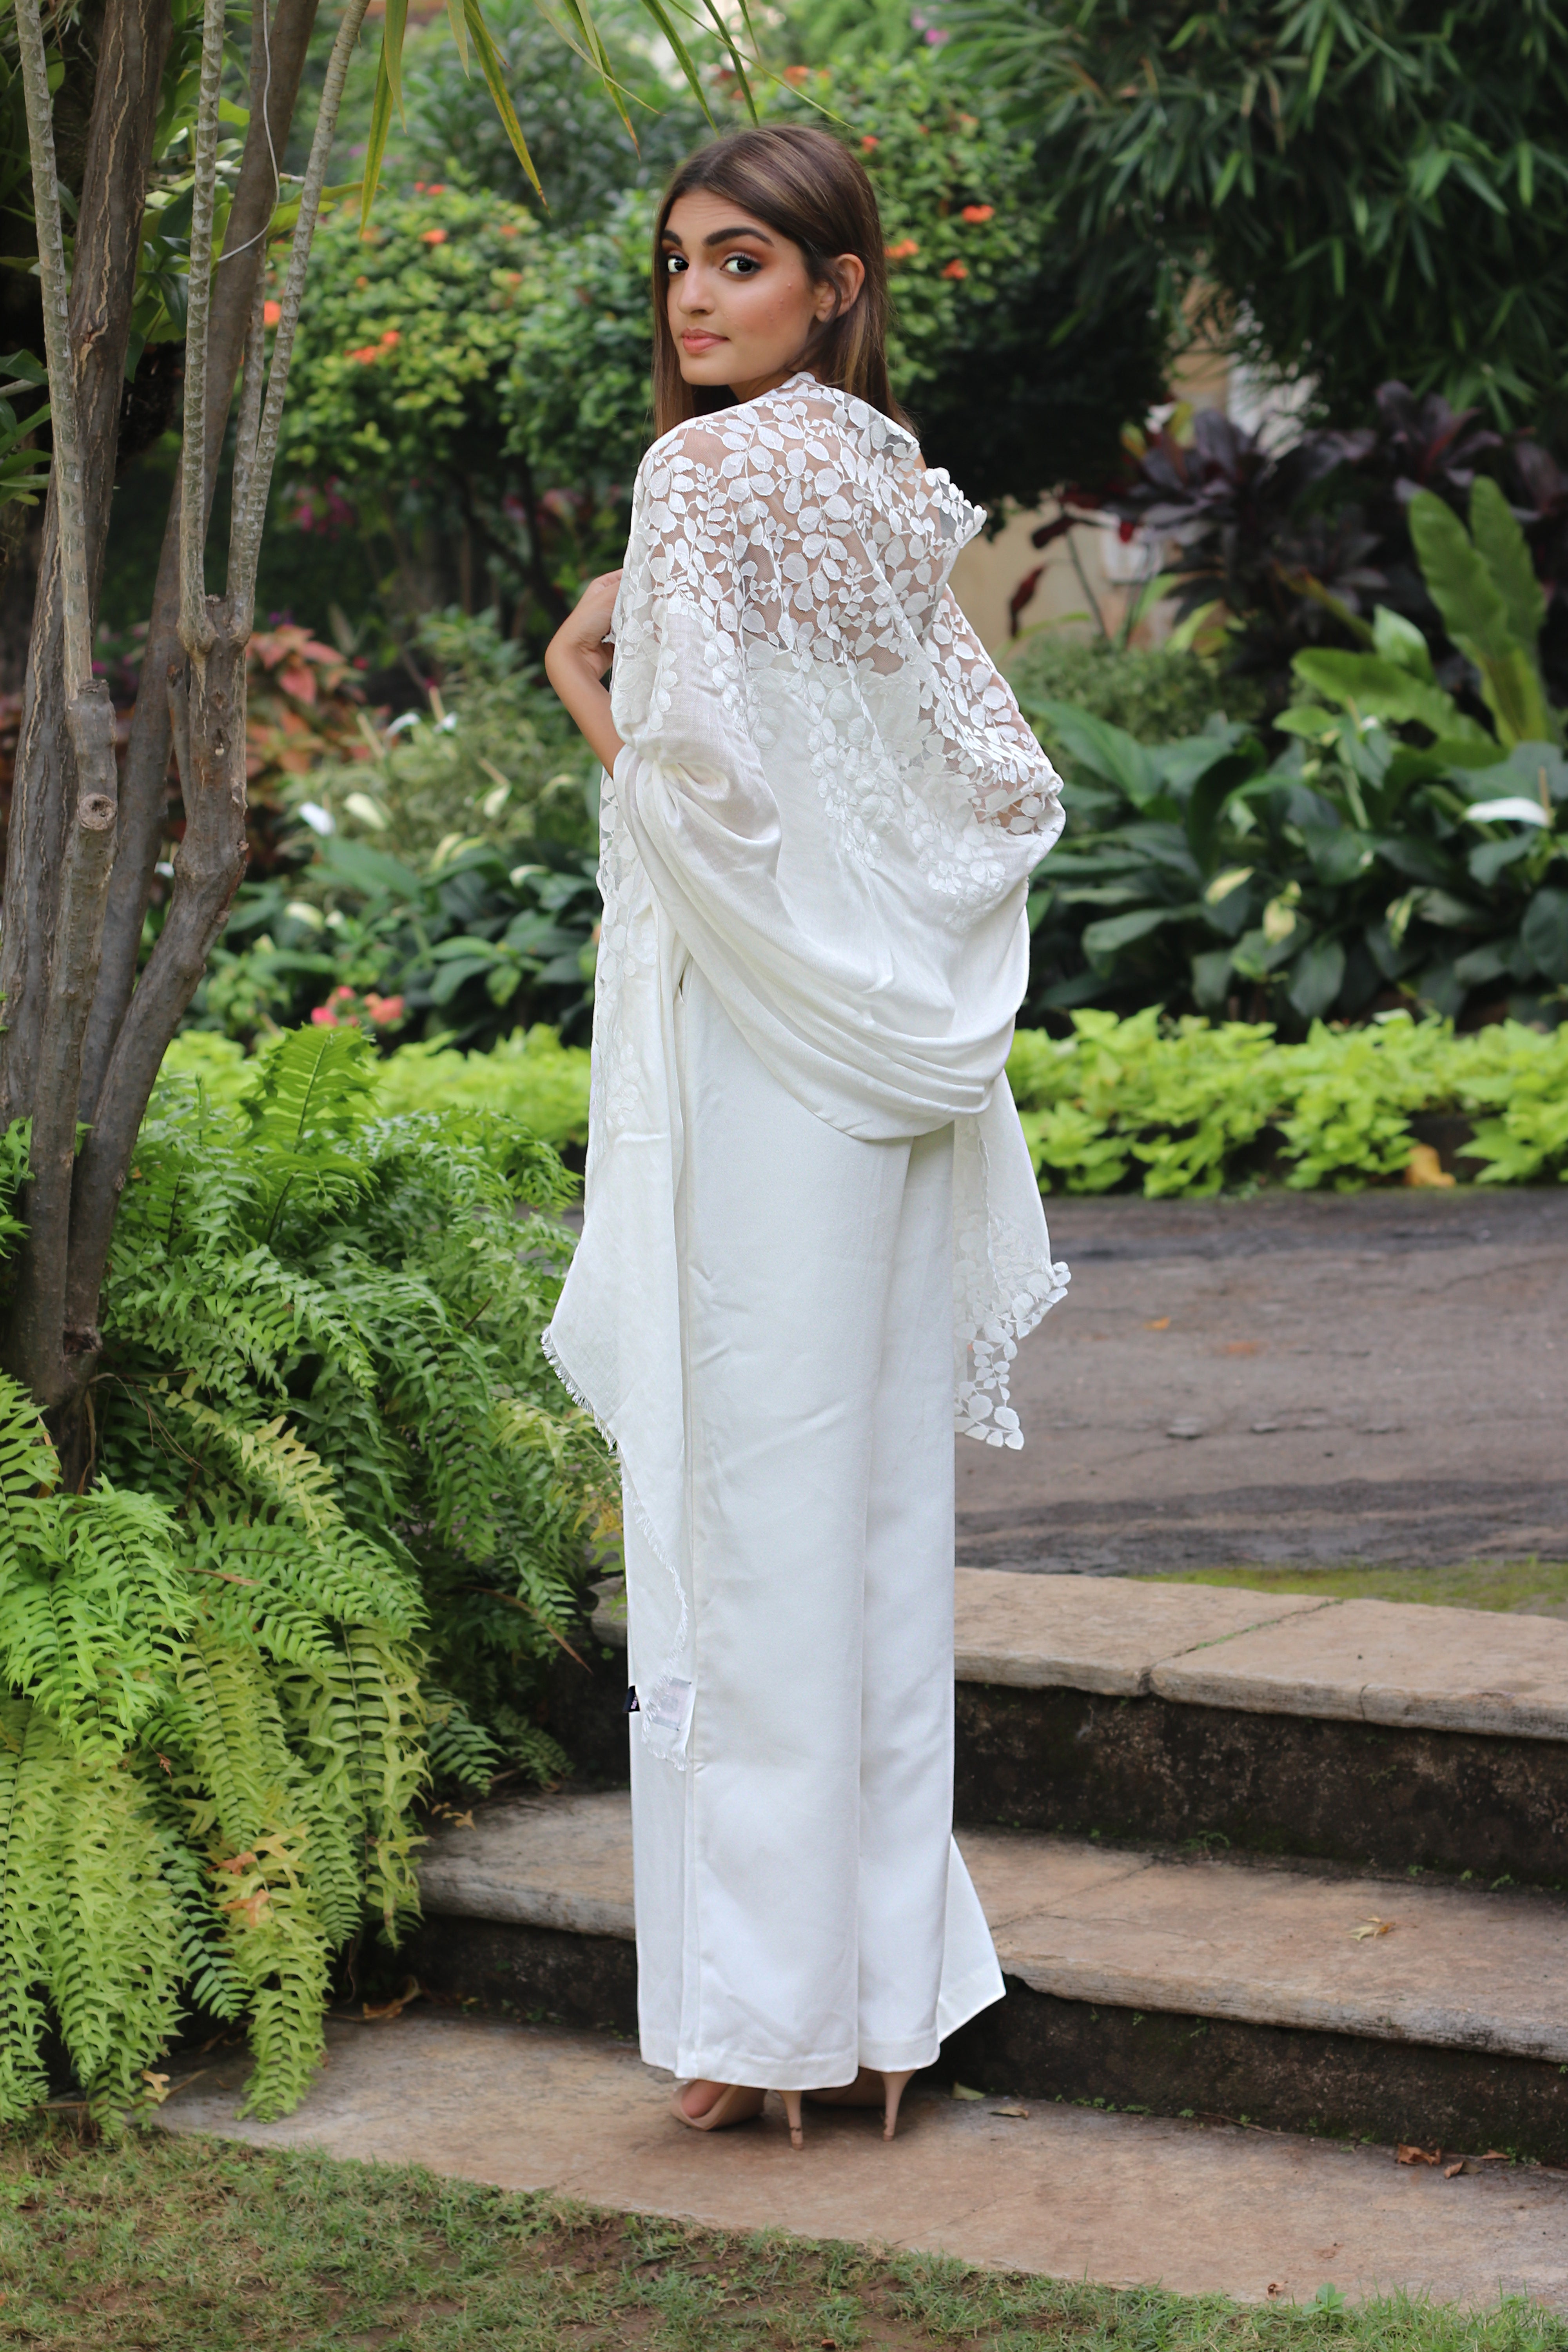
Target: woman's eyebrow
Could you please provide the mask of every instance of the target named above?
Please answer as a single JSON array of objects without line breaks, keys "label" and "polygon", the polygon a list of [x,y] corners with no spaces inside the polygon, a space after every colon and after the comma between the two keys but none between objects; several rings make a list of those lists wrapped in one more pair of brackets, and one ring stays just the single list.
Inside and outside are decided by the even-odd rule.
[{"label": "woman's eyebrow", "polygon": [[752,226],[742,224],[721,229],[707,236],[702,241],[706,248],[712,248],[739,237],[752,238],[771,246],[773,240],[762,230]]}]

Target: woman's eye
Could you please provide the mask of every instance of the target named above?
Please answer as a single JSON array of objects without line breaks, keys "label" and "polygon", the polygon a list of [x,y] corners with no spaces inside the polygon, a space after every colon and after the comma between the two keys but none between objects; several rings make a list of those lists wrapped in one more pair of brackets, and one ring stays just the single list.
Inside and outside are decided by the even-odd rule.
[{"label": "woman's eye", "polygon": [[761,265],[754,257],[742,253],[730,256],[723,265],[724,268],[740,277],[746,277],[755,273]]},{"label": "woman's eye", "polygon": [[667,274],[672,276],[683,273],[688,266],[686,257],[676,254],[666,255]]}]

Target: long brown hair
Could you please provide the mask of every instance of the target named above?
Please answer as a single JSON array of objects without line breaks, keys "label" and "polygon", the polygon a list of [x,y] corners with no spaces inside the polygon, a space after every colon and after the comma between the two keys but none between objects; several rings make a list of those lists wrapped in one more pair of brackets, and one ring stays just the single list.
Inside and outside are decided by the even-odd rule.
[{"label": "long brown hair", "polygon": [[907,422],[890,393],[886,358],[889,299],[883,236],[875,193],[863,167],[835,137],[818,128],[768,124],[727,134],[693,153],[678,168],[666,191],[654,228],[654,430],[660,436],[692,416],[724,407],[731,397],[724,388],[691,385],[681,375],[678,349],[669,325],[663,242],[672,205],[682,195],[700,189],[725,197],[798,246],[813,284],[835,283],[832,264],[836,257],[852,252],[862,261],[866,278],[857,299],[835,311],[802,356],[819,378],[859,397],[902,425]]}]

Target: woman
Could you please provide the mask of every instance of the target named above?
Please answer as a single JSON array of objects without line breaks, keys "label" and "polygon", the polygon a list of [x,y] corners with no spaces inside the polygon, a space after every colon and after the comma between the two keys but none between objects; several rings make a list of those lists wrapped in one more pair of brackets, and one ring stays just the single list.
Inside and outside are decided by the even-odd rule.
[{"label": "woman", "polygon": [[1002,1985],[985,1920],[952,1839],[954,1325],[959,1425],[991,1444],[1021,1444],[1005,1379],[1016,1346],[1063,1289],[1003,1067],[1026,971],[1026,880],[1061,827],[1056,776],[944,584],[954,556],[983,522],[943,474],[928,472],[888,393],[882,232],[865,172],[824,131],[767,127],[718,141],[678,171],[657,222],[655,306],[656,442],[639,471],[625,571],[594,581],[548,650],[548,676],[606,770],[586,1227],[545,1346],[620,1451],[625,1495],[639,2010],[643,2056],[679,2076],[673,2112],[700,2130],[747,2120],[777,2088],[799,2147],[802,2094],[882,2106],[890,2139],[904,2084]]}]

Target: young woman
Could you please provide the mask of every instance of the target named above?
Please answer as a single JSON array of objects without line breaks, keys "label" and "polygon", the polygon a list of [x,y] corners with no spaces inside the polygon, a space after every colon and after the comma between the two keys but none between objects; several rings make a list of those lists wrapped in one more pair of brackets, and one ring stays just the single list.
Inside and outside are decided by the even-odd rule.
[{"label": "young woman", "polygon": [[548,650],[549,677],[606,769],[586,1227],[545,1346],[619,1449],[624,1475],[640,2030],[644,2057],[679,2076],[673,2113],[700,2130],[746,2120],[778,2089],[798,2147],[802,2095],[882,2106],[890,2138],[903,2086],[951,2032],[1004,1989],[984,1918],[952,1840],[953,1399],[960,1428],[994,1446],[1021,1444],[1006,1364],[1063,1286],[1003,1068],[1026,972],[1026,881],[1061,828],[1056,776],[945,585],[953,558],[984,521],[942,472],[929,471],[888,390],[883,236],[866,173],[826,132],[777,126],[723,138],[679,168],[658,214],[655,259],[656,441],[639,470],[625,570],[594,581]]}]

